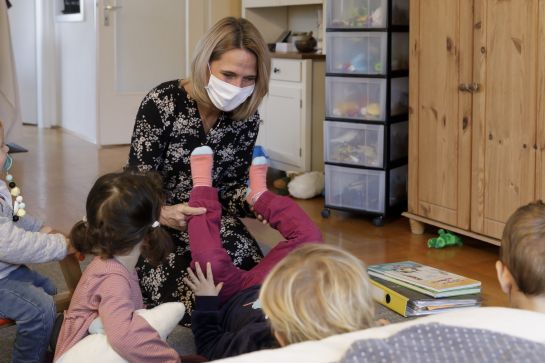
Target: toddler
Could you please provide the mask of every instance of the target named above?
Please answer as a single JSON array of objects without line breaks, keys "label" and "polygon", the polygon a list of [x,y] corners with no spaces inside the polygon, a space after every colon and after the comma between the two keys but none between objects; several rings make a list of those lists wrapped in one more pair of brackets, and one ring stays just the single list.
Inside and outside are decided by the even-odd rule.
[{"label": "toddler", "polygon": [[[318,257],[322,258],[337,253],[349,259],[349,263],[343,265],[336,260],[330,264],[332,269],[320,271],[327,264],[295,264],[292,274],[302,273],[304,278],[310,274],[309,284],[330,290],[336,286],[328,284],[337,276],[348,279],[344,293],[338,291],[340,298],[361,297],[357,301],[366,315],[373,315],[373,306],[368,293],[367,275],[361,262],[346,252],[320,243],[322,239],[319,229],[291,198],[278,196],[268,191],[266,187],[267,162],[263,156],[254,158],[250,170],[250,187],[246,199],[252,208],[282,234],[286,240],[276,245],[258,265],[248,271],[237,269],[222,246],[219,233],[221,210],[216,190],[211,187],[212,150],[206,146],[194,150],[191,157],[193,185],[189,203],[193,207],[205,207],[208,213],[197,216],[191,216],[188,222],[189,241],[196,273],[189,269],[189,280],[185,280],[195,293],[195,304],[192,316],[192,326],[198,353],[212,360],[277,346],[288,342],[287,338],[274,339],[269,322],[261,309],[261,301],[258,297],[263,281],[277,264],[285,266],[284,261],[292,256],[298,256],[308,250],[326,251]],[[343,310],[341,316],[337,316],[338,307],[328,307],[327,303],[337,301],[330,293],[322,301],[326,310],[310,312],[302,319],[310,326],[329,320],[344,319],[323,333],[323,337],[339,332],[350,331],[369,326],[371,320],[358,321],[360,313]],[[287,285],[282,289],[293,294],[291,301],[313,300],[318,297],[312,289],[304,290],[302,285],[302,294],[293,292]],[[357,271],[350,276],[344,273],[345,265]],[[206,275],[200,268],[206,264]],[[349,286],[357,280],[358,287]],[[354,318],[356,323],[345,324]],[[270,295],[264,295],[268,300]]]},{"label": "toddler", "polygon": [[[56,311],[52,295],[56,294],[56,288],[47,278],[34,271],[30,270],[25,264],[30,263],[38,263],[61,260],[67,255],[67,241],[62,234],[48,234],[52,229],[33,217],[14,211],[11,192],[4,180],[0,180],[0,318],[6,318],[16,322],[16,337],[12,354],[12,362],[41,362],[44,358],[55,319]],[[0,169],[8,175],[9,183],[15,183],[8,173],[12,162],[8,147],[4,144],[4,129],[0,121]],[[13,189],[18,187],[13,184]]]},{"label": "toddler", "polygon": [[498,279],[503,292],[508,295],[512,307],[530,310],[545,313],[545,205],[541,200],[521,207],[512,214],[508,220],[504,229],[500,249],[500,260],[496,262],[496,267]]},{"label": "toddler", "polygon": [[69,308],[65,315],[57,343],[55,361],[87,335],[89,327],[95,318],[100,317],[109,343],[118,354],[129,362],[180,362],[179,356],[140,315],[135,314],[135,310],[143,308],[143,300],[135,268],[136,263],[141,253],[153,263],[157,263],[165,259],[169,252],[171,243],[169,235],[160,227],[158,221],[162,204],[161,184],[157,177],[126,173],[113,173],[102,176],[97,180],[89,193],[86,204],[86,218],[73,226],[70,236],[75,249],[82,253],[95,255],[89,266],[85,269],[72,298]]}]

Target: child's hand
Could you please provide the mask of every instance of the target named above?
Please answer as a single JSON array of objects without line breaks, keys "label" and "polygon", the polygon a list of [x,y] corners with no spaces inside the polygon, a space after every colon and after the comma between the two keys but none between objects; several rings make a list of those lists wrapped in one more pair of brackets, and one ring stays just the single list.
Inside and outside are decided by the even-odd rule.
[{"label": "child's hand", "polygon": [[192,289],[196,296],[218,296],[219,293],[223,286],[223,281],[216,285],[215,286],[214,281],[211,265],[208,261],[207,266],[206,277],[203,273],[198,262],[196,262],[195,267],[196,275],[191,268],[187,268],[189,279],[184,277],[183,281]]},{"label": "child's hand", "polygon": [[52,227],[45,225],[44,226],[43,225],[39,231],[41,233],[49,234],[53,232],[54,231]]}]

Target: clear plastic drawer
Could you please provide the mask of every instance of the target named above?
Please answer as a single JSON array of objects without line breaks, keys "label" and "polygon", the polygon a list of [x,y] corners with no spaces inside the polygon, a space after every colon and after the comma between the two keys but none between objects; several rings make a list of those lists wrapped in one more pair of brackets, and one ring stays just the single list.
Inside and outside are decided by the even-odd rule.
[{"label": "clear plastic drawer", "polygon": [[390,160],[392,161],[407,157],[408,153],[408,121],[392,124],[390,127]]},{"label": "clear plastic drawer", "polygon": [[383,159],[384,126],[353,123],[326,121],[324,129],[325,161],[337,163],[349,164],[373,167],[383,167]]},{"label": "clear plastic drawer", "polygon": [[376,79],[333,77],[326,77],[326,116],[333,117],[360,120],[380,121],[385,119],[386,80],[382,79]]},{"label": "clear plastic drawer", "polygon": [[406,201],[407,197],[407,175],[408,169],[407,165],[406,165],[390,170],[390,198],[389,204],[390,206]]},{"label": "clear plastic drawer", "polygon": [[369,170],[335,166],[325,164],[325,200],[327,206],[382,213],[384,212],[385,172],[383,171]]},{"label": "clear plastic drawer", "polygon": [[387,33],[367,32],[328,32],[326,35],[328,60],[327,62],[327,72],[331,73],[352,74],[362,74],[377,75],[386,74],[387,37]]},{"label": "clear plastic drawer", "polygon": [[397,33],[393,32],[392,35],[392,48],[391,67],[392,71],[399,70],[405,70],[409,68],[409,33]]},{"label": "clear plastic drawer", "polygon": [[387,25],[387,0],[331,0],[327,2],[327,28],[385,28]]},{"label": "clear plastic drawer", "polygon": [[392,0],[392,25],[401,26],[409,26],[409,0]]},{"label": "clear plastic drawer", "polygon": [[395,115],[404,114],[408,112],[408,103],[409,99],[408,92],[408,77],[402,78],[395,78],[391,79],[391,105],[390,114]]}]

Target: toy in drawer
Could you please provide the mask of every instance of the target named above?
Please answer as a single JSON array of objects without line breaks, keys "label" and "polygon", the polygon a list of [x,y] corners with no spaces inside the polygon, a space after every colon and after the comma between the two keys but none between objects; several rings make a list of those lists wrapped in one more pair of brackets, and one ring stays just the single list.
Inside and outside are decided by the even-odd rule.
[{"label": "toy in drawer", "polygon": [[327,62],[327,72],[341,74],[378,75],[383,74],[387,71],[386,66],[387,34],[374,32],[328,32],[326,36],[328,47],[328,57],[332,57]]},{"label": "toy in drawer", "polygon": [[407,76],[402,78],[395,78],[391,79],[391,100],[390,111],[391,115],[407,114],[408,110],[408,80]]},{"label": "toy in drawer", "polygon": [[336,1],[332,0],[327,2],[328,6],[327,13],[327,27],[330,28],[382,28],[386,27],[387,21],[387,0],[350,0]]},{"label": "toy in drawer", "polygon": [[384,126],[353,123],[337,122],[326,121],[324,131],[325,156],[326,162],[349,164],[372,167],[383,167],[383,161]]},{"label": "toy in drawer", "polygon": [[342,118],[359,120],[380,121],[385,119],[386,80],[382,79],[349,78],[337,77],[326,77],[326,117]]},{"label": "toy in drawer", "polygon": [[325,204],[331,207],[335,207],[366,211],[383,213],[385,208],[384,204],[385,172],[381,171],[342,167],[325,164],[326,189]]}]

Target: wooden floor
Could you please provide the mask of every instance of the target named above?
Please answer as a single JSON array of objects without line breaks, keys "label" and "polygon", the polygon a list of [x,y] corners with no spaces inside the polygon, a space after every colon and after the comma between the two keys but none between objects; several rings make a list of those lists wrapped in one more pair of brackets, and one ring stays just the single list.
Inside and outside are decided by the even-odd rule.
[{"label": "wooden floor", "polygon": [[[25,126],[20,139],[14,141],[29,149],[28,153],[14,154],[13,175],[20,186],[27,205],[27,211],[43,219],[52,226],[67,233],[73,224],[84,215],[84,206],[87,193],[97,176],[107,172],[118,170],[125,164],[128,152],[127,146],[98,149],[96,146],[56,129],[40,129],[30,126]],[[483,305],[507,306],[508,301],[500,290],[496,280],[494,265],[498,255],[498,247],[464,237],[464,247],[436,250],[426,248],[426,242],[436,231],[430,226],[422,236],[411,234],[408,220],[402,217],[387,221],[384,227],[373,227],[371,218],[334,211],[328,219],[323,219],[320,215],[323,205],[322,197],[298,202],[320,227],[326,242],[344,247],[369,264],[410,260],[423,263],[464,275],[482,281],[483,291]],[[247,224],[252,232],[260,242],[270,245],[281,239],[277,233],[253,220],[248,220]]]}]

